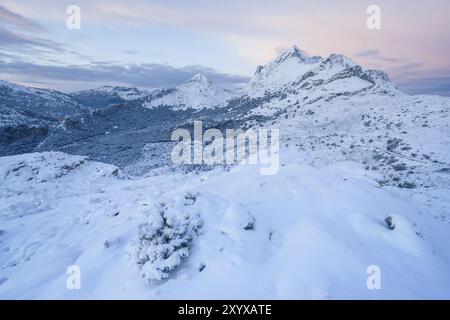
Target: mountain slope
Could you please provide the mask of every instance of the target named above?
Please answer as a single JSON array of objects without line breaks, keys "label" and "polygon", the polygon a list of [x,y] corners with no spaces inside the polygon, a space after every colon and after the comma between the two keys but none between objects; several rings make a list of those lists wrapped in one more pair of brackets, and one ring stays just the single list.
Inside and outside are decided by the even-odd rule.
[{"label": "mountain slope", "polygon": [[70,93],[69,95],[74,99],[80,103],[93,109],[102,109],[107,108],[111,106],[124,103],[128,101],[138,99],[146,96],[155,91],[153,90],[142,90],[132,87],[107,86],[103,86],[98,88]]},{"label": "mountain slope", "polygon": [[[247,91],[249,96],[262,96],[263,102],[240,117],[243,119],[261,116],[263,120],[257,123],[253,120],[248,121],[249,125],[278,128],[283,143],[294,145],[304,153],[304,160],[315,165],[329,164],[345,160],[357,161],[363,163],[367,169],[382,172],[384,177],[380,182],[405,188],[443,186],[448,186],[450,182],[450,99],[444,97],[412,96],[401,93],[383,72],[375,70],[365,70],[344,56],[334,54],[325,59],[317,57],[308,58],[295,47],[285,52],[266,66],[258,68],[259,72],[251,80]],[[296,69],[298,73],[286,74],[285,69],[292,70]]]},{"label": "mountain slope", "polygon": [[[305,161],[314,165],[329,164],[345,160],[362,162],[367,169],[381,172],[384,176],[379,183],[408,188],[442,186],[448,185],[450,180],[449,147],[450,143],[449,126],[450,99],[441,97],[411,96],[400,92],[385,73],[375,70],[366,70],[344,56],[333,54],[326,58],[309,56],[294,46],[264,66],[260,66],[248,85],[233,91],[226,91],[214,85],[201,74],[178,87],[153,91],[143,97],[144,93],[133,89],[105,87],[92,92],[102,92],[112,99],[121,96],[120,101],[125,100],[125,96],[131,100],[90,113],[75,115],[49,128],[45,138],[31,149],[37,151],[58,150],[75,154],[87,155],[96,161],[104,161],[125,167],[132,162],[135,168],[142,160],[142,170],[171,164],[169,159],[171,146],[170,133],[178,127],[192,128],[192,121],[202,119],[206,128],[213,127],[218,129],[272,127],[280,129],[282,143],[294,145],[303,152]],[[150,157],[152,165],[145,164]]]},{"label": "mountain slope", "polygon": [[12,108],[19,111],[25,111],[43,116],[55,118],[78,114],[82,111],[86,109],[83,105],[79,104],[68,95],[54,90],[34,88],[19,85],[4,81],[0,81],[0,105]]},{"label": "mountain slope", "polygon": [[52,90],[33,88],[19,85],[4,81],[0,81],[0,155],[9,155],[30,152],[45,138],[52,127],[58,125],[60,121],[66,117],[75,116],[83,112],[86,112],[87,108],[80,104],[69,96],[63,93]]},{"label": "mountain slope", "polygon": [[232,94],[228,91],[217,87],[202,74],[197,74],[192,78],[181,85],[167,90],[165,93],[158,96],[150,96],[148,101],[144,103],[144,107],[149,108],[160,106],[170,106],[178,110],[182,110],[191,109],[198,110],[206,108],[213,108],[225,106],[232,96]]}]

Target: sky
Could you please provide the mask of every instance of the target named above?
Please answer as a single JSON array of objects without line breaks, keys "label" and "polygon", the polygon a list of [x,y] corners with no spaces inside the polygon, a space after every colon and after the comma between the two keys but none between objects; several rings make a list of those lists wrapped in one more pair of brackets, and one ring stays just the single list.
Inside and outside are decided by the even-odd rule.
[{"label": "sky", "polygon": [[[267,63],[285,48],[295,45],[312,55],[328,56],[332,53],[343,53],[366,68],[380,69],[388,73],[392,80],[404,91],[415,94],[437,94],[450,96],[450,1],[446,0],[370,0],[314,0],[229,0],[225,1],[203,0],[38,0],[0,0],[0,79],[32,86],[50,88],[66,92],[87,89],[102,85],[119,85],[149,88],[180,84],[199,72],[203,72],[214,82],[231,85],[246,82],[258,65]],[[68,29],[66,23],[69,16],[66,9],[71,5],[77,5],[81,11],[80,29]],[[369,15],[366,10],[371,4],[380,7],[380,29],[370,30],[366,24]]]}]

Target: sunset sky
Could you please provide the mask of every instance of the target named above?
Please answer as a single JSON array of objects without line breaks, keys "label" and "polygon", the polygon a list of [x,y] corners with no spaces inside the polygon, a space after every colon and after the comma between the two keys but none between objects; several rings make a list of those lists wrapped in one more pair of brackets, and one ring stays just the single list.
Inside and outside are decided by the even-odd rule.
[{"label": "sunset sky", "polygon": [[[282,49],[295,44],[309,54],[327,56],[332,53],[345,54],[364,67],[382,69],[404,90],[410,93],[440,94],[450,96],[450,0],[411,1],[401,0],[352,0],[340,1],[258,0],[222,1],[200,0],[179,1],[169,0],[148,1],[140,0],[115,1],[97,0],[59,1],[53,0],[0,0],[0,79],[35,86],[67,91],[79,90],[107,84],[147,87],[176,85],[190,78],[194,73],[204,72],[214,81],[222,83],[241,83],[251,76],[257,65],[266,63]],[[370,30],[366,27],[367,7],[373,4],[381,7],[381,30]],[[67,15],[66,10],[69,5],[78,5],[81,10],[81,30],[69,30],[66,26]]]}]

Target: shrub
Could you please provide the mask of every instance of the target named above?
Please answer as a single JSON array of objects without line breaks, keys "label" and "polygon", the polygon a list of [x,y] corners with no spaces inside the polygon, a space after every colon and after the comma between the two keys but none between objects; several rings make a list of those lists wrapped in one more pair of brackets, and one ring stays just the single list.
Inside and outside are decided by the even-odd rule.
[{"label": "shrub", "polygon": [[140,225],[137,238],[130,246],[129,253],[135,261],[140,269],[142,276],[148,281],[162,280],[168,278],[175,269],[188,257],[193,237],[198,234],[201,228],[201,221],[199,215],[194,215],[181,212],[174,207],[170,208],[162,201],[149,217],[148,221]]}]

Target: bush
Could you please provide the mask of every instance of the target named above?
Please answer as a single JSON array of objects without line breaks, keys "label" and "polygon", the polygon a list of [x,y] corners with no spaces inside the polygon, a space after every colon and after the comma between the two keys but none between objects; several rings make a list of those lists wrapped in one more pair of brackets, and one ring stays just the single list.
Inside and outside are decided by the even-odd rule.
[{"label": "bush", "polygon": [[194,215],[181,212],[177,210],[175,206],[169,208],[166,203],[162,202],[154,209],[147,222],[140,225],[137,238],[131,245],[129,251],[130,254],[140,268],[142,276],[148,281],[162,280],[169,277],[174,270],[188,257],[193,237],[198,234],[201,228],[201,221],[199,215]]}]

